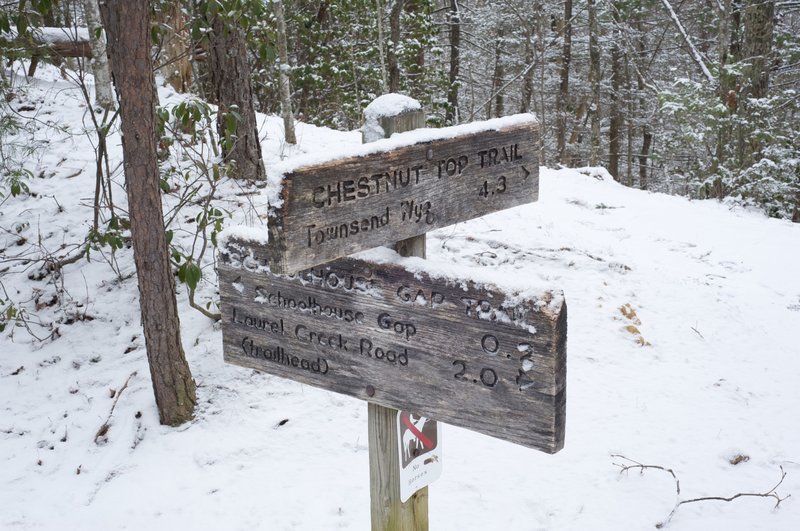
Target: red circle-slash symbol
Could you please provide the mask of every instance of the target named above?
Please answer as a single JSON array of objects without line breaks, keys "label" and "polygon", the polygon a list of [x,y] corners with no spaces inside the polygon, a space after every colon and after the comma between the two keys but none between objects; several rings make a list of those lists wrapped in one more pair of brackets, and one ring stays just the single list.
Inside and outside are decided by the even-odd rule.
[{"label": "red circle-slash symbol", "polygon": [[401,415],[401,420],[408,430],[412,432],[421,443],[423,447],[429,449],[433,447],[434,445],[433,441],[422,433],[413,423],[410,419],[410,415]]}]

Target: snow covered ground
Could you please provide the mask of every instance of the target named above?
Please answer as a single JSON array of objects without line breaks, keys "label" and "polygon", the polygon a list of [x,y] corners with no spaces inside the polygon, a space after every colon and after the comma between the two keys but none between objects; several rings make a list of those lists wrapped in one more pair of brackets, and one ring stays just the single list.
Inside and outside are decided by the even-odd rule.
[{"label": "snow covered ground", "polygon": [[[540,201],[428,234],[429,260],[482,268],[564,290],[569,309],[567,429],[565,449],[551,456],[458,428],[444,426],[444,474],[430,489],[431,530],[642,530],[664,521],[677,502],[700,497],[769,492],[787,474],[775,492],[784,502],[771,497],[740,497],[731,502],[705,501],[680,505],[666,528],[677,530],[796,530],[800,524],[800,226],[712,201],[698,202],[625,188],[598,171],[541,170]],[[48,141],[27,165],[36,177],[27,183],[34,195],[0,200],[0,281],[8,296],[31,312],[34,332],[57,337],[37,342],[21,327],[0,334],[0,529],[84,530],[89,529],[362,530],[370,528],[366,403],[222,362],[220,327],[188,306],[184,286],[179,293],[184,347],[199,388],[195,421],[176,429],[159,426],[139,324],[135,277],[120,281],[100,252],[67,267],[61,276],[38,279],[31,259],[45,252],[59,256],[84,239],[91,224],[94,158],[85,106],[78,90],[55,71],[41,66],[34,81],[19,89],[10,107],[38,120],[37,138]],[[266,167],[304,152],[335,152],[361,142],[359,132],[343,133],[299,124],[297,148],[283,144],[279,118],[265,117],[262,132]],[[233,187],[222,190],[233,217],[227,224],[258,223],[258,196],[243,195]],[[616,455],[672,470],[680,483],[660,468],[622,472],[616,463],[633,464]],[[116,253],[121,276],[134,273],[131,250]],[[214,298],[213,268],[207,267],[200,298]],[[119,136],[110,138],[111,169],[120,161]],[[179,97],[162,89],[162,104]],[[190,222],[178,219],[177,238]],[[115,189],[116,200],[124,205],[122,189]],[[108,432],[96,436],[108,419]]]}]

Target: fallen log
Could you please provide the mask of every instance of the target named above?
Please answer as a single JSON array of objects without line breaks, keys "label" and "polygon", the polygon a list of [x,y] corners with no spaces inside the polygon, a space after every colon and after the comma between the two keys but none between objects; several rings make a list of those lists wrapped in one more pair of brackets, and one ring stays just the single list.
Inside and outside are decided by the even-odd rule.
[{"label": "fallen log", "polygon": [[0,45],[6,45],[13,44],[27,49],[31,54],[31,62],[28,72],[29,77],[34,74],[39,61],[43,57],[47,57],[56,62],[61,59],[68,58],[91,58],[92,54],[89,37],[88,28],[39,27],[32,29],[23,35],[19,35],[15,28],[8,32],[0,33]]},{"label": "fallen log", "polygon": [[62,58],[73,57],[78,57],[91,58],[92,54],[89,36],[87,28],[68,28],[44,27],[35,29],[30,33],[34,44],[40,48],[46,50],[50,55],[54,55]]}]

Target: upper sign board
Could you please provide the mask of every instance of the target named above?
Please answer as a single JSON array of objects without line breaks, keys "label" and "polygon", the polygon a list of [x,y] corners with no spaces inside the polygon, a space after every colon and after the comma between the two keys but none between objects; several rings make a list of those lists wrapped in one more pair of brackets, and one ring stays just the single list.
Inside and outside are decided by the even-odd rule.
[{"label": "upper sign board", "polygon": [[274,275],[266,267],[266,248],[261,244],[227,238],[222,246],[218,265],[225,361],[266,372],[466,428],[551,453],[559,450],[564,443],[567,308],[561,292],[553,291],[529,296],[468,281],[455,281],[432,277],[424,272],[411,272],[396,263],[382,264],[346,258],[291,275]]},{"label": "upper sign board", "polygon": [[[464,127],[465,133],[458,134],[458,127],[445,130],[441,138],[423,141],[389,150],[299,167],[284,175],[280,206],[271,209],[269,256],[270,269],[275,273],[291,273],[363,250],[405,239],[456,223],[538,200],[538,124],[532,116],[505,122],[497,121],[499,127],[472,132],[476,127]],[[418,130],[408,134],[420,135]]]}]

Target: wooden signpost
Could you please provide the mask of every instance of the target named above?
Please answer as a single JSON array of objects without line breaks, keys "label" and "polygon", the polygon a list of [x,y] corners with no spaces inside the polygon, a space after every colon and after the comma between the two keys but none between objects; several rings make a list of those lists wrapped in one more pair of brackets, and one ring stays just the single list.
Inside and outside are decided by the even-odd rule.
[{"label": "wooden signpost", "polygon": [[[406,424],[418,429],[424,416],[550,453],[560,450],[564,443],[566,379],[566,304],[560,290],[523,294],[464,279],[447,278],[421,269],[412,273],[394,261],[380,263],[341,257],[366,249],[393,243],[400,255],[425,257],[425,232],[538,199],[538,125],[532,117],[520,116],[447,130],[428,130],[409,141],[395,141],[390,149],[368,148],[360,155],[294,168],[284,174],[280,199],[270,211],[269,239],[225,236],[221,242],[218,265],[225,361],[360,398],[369,402],[370,468],[373,530],[427,530],[427,488],[421,490],[404,504],[399,500],[397,410],[413,411]],[[401,113],[381,122],[385,134],[421,126],[422,112]]]}]

